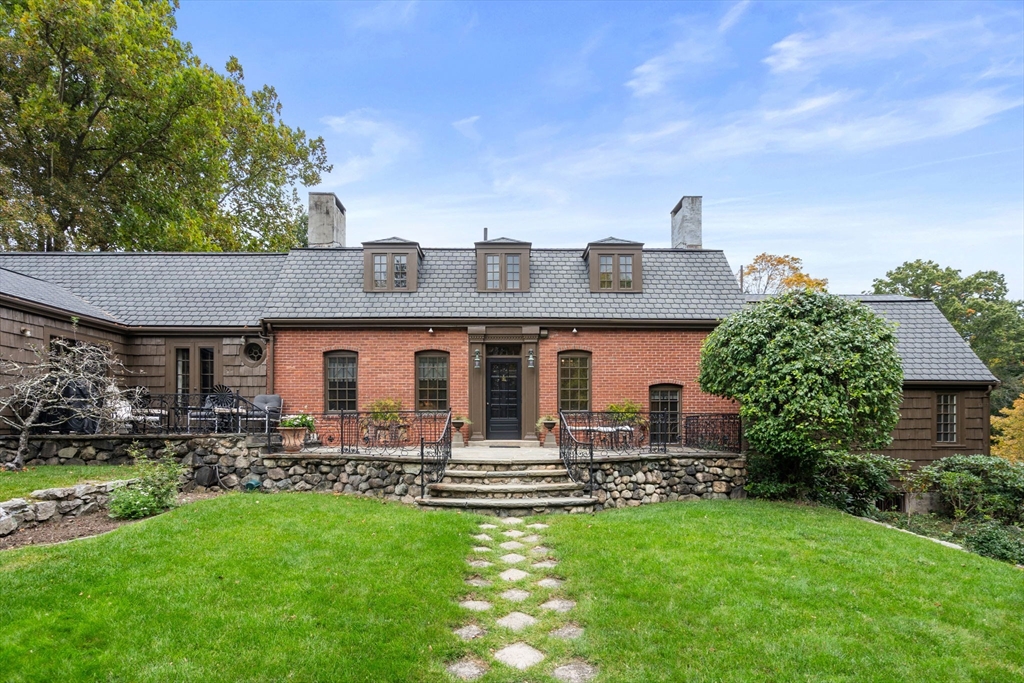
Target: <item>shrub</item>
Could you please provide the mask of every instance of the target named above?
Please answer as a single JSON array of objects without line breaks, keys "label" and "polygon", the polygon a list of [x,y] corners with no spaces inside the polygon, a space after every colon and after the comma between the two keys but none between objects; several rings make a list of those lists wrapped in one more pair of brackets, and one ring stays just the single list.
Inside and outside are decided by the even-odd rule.
[{"label": "shrub", "polygon": [[1019,529],[992,521],[981,525],[964,536],[964,543],[967,548],[974,552],[991,558],[1016,564],[1024,564],[1024,536]]},{"label": "shrub", "polygon": [[123,519],[136,519],[153,515],[165,511],[175,504],[178,487],[178,479],[186,470],[172,459],[173,451],[169,445],[163,452],[164,458],[159,461],[150,461],[136,443],[129,450],[129,454],[134,457],[138,471],[137,482],[117,488],[111,492],[109,506],[111,517]]},{"label": "shrub", "polygon": [[958,521],[974,515],[986,516],[1010,524],[1024,523],[1024,464],[1011,462],[999,457],[979,455],[954,455],[940,460],[930,466],[922,468],[922,473],[929,478],[940,495],[940,499]]},{"label": "shrub", "polygon": [[875,510],[877,501],[896,493],[896,488],[891,482],[899,479],[900,473],[909,466],[908,462],[877,454],[865,453],[851,453],[840,451],[827,451],[817,457],[814,467],[814,472],[809,497],[818,502],[856,515],[867,515]]},{"label": "shrub", "polygon": [[374,401],[368,405],[368,409],[371,414],[371,419],[377,423],[392,423],[399,421],[399,413],[402,409],[402,404],[400,400],[388,398],[383,398]]}]

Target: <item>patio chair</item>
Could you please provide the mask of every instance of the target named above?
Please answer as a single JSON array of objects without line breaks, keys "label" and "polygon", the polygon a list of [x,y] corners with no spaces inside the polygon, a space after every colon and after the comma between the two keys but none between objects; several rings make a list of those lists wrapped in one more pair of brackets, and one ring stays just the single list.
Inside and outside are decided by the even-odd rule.
[{"label": "patio chair", "polygon": [[218,432],[220,414],[217,409],[234,409],[238,403],[236,395],[226,385],[215,385],[213,393],[205,394],[202,407],[187,407],[187,432],[192,433],[193,422],[199,425],[206,423],[212,428],[212,433]]},{"label": "patio chair", "polygon": [[263,422],[264,432],[269,434],[272,425],[276,425],[280,420],[283,406],[283,402],[281,396],[275,394],[271,395],[264,394],[255,396],[252,402],[252,405],[248,419]]}]

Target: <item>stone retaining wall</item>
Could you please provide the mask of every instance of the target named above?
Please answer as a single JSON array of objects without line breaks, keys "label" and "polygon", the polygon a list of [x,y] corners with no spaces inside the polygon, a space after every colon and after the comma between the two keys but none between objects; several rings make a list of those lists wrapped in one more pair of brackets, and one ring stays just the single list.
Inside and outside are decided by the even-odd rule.
[{"label": "stone retaining wall", "polygon": [[[136,441],[147,457],[158,457],[169,442],[177,459],[181,460],[188,456],[197,456],[205,463],[216,463],[223,455],[259,455],[262,439],[236,435],[202,435],[174,434],[170,435],[74,435],[43,435],[30,438],[29,453],[25,463],[29,467],[48,465],[116,465],[132,463],[127,451]],[[0,465],[15,461],[18,440],[13,437],[0,437]]]},{"label": "stone retaining wall", "polygon": [[745,498],[746,460],[733,454],[714,454],[700,457],[674,457],[654,455],[634,458],[620,457],[599,461],[595,460],[594,495],[598,500],[595,510],[617,508],[665,501],[711,499]]},{"label": "stone retaining wall", "polygon": [[0,536],[6,536],[20,528],[29,528],[44,523],[55,522],[65,517],[75,517],[107,509],[110,491],[117,487],[129,484],[135,480],[125,480],[95,484],[82,484],[71,487],[47,489],[31,492],[31,500],[19,498],[0,503]]}]

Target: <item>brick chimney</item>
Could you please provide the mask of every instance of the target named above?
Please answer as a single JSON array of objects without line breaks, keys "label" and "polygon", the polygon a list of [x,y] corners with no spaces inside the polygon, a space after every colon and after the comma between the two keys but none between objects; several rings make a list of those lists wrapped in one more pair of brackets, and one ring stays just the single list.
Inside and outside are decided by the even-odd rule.
[{"label": "brick chimney", "polygon": [[345,208],[334,193],[326,192],[309,192],[309,199],[308,243],[310,247],[333,248],[344,247],[346,239],[346,221]]},{"label": "brick chimney", "polygon": [[683,196],[671,212],[671,224],[672,248],[679,249],[702,249],[702,196]]}]

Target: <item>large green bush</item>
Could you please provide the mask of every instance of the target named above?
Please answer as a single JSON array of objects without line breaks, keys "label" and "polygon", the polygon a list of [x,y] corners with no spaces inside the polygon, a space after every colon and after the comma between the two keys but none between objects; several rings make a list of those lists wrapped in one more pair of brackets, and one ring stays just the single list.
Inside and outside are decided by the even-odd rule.
[{"label": "large green bush", "polygon": [[976,529],[972,529],[965,535],[964,542],[967,548],[974,552],[991,558],[1016,564],[1024,564],[1024,536],[1020,529],[993,521],[979,525]]},{"label": "large green bush", "polygon": [[749,492],[778,498],[805,494],[834,504],[846,500],[840,507],[858,509],[871,489],[885,490],[885,486],[874,486],[880,476],[896,467],[877,456],[853,457],[849,453],[887,447],[898,420],[903,378],[893,326],[858,302],[822,292],[798,291],[767,299],[748,307],[724,321],[706,340],[702,349],[699,383],[704,391],[738,401],[748,443],[761,456],[751,460]]},{"label": "large green bush", "polygon": [[954,455],[940,460],[922,469],[921,473],[939,494],[943,504],[957,521],[976,516],[991,518],[1007,524],[1018,524],[1024,522],[1024,464],[1011,462],[998,457],[979,455]]},{"label": "large green bush", "polygon": [[877,454],[829,451],[821,454],[816,461],[812,484],[808,496],[813,500],[853,514],[866,515],[876,509],[876,502],[896,493],[897,489],[892,482],[898,480],[901,472],[909,466],[908,462]]},{"label": "large green bush", "polygon": [[117,488],[111,492],[109,506],[111,517],[123,519],[137,519],[160,513],[175,505],[177,496],[179,478],[186,469],[172,459],[170,448],[165,449],[162,461],[148,460],[140,449],[134,447],[128,450],[135,458],[138,477],[133,483]]}]

